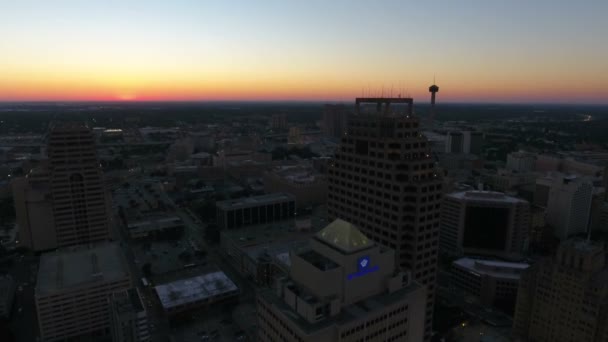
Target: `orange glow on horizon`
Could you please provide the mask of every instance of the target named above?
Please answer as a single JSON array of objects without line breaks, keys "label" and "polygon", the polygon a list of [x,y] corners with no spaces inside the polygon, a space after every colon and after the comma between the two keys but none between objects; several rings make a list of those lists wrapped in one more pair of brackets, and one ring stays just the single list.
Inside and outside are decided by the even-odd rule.
[{"label": "orange glow on horizon", "polygon": [[[65,71],[46,69],[7,73],[0,81],[0,101],[197,101],[248,100],[259,101],[270,100],[323,101],[352,101],[355,97],[370,93],[390,95],[412,96],[417,103],[426,103],[429,98],[428,87],[431,83],[424,70],[411,75],[411,82],[391,81],[387,72],[380,72],[377,78],[386,82],[368,83],[378,69],[363,73],[345,72],[345,76],[321,68],[305,71],[270,71],[266,73],[260,71],[221,69],[215,71],[203,70],[187,73],[176,70],[158,70],[155,75],[143,68],[135,71],[122,68],[101,68],[95,73],[84,70]],[[467,76],[467,70],[440,75],[437,81],[439,87],[438,102],[480,102],[511,103],[518,102],[605,103],[608,98],[608,82],[605,78],[584,79],[574,75],[560,79],[544,79],[529,81],[524,73],[516,74],[505,73],[496,80],[478,72],[468,71],[476,77]]]}]

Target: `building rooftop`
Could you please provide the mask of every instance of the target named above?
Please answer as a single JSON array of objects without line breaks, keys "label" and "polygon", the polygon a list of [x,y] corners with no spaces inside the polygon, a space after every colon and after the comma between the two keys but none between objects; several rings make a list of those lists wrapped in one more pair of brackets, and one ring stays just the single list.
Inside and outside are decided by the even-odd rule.
[{"label": "building rooftop", "polygon": [[218,271],[191,278],[179,280],[166,284],[156,286],[155,289],[163,307],[167,309],[186,304],[196,302],[215,297],[232,293],[237,294],[238,288],[232,280],[223,272]]},{"label": "building rooftop", "polygon": [[332,270],[340,266],[330,259],[323,255],[313,250],[308,250],[297,255],[318,269],[322,271]]},{"label": "building rooftop", "polygon": [[130,231],[145,232],[149,232],[163,230],[165,229],[182,227],[184,226],[184,222],[179,216],[170,214],[164,215],[156,215],[144,218],[140,220],[132,220],[132,222],[128,223],[127,228]]},{"label": "building rooftop", "polygon": [[247,197],[216,202],[216,206],[221,209],[226,210],[242,208],[255,206],[270,203],[288,201],[296,201],[292,195],[285,193],[272,193],[263,195]]},{"label": "building rooftop", "polygon": [[485,191],[473,190],[475,191],[464,191],[452,193],[448,195],[453,198],[471,200],[478,200],[494,202],[513,203],[521,203],[526,202],[525,200],[507,195],[501,192]]},{"label": "building rooftop", "polygon": [[309,333],[325,329],[330,326],[334,325],[343,326],[350,324],[366,316],[373,315],[373,312],[383,309],[407,296],[411,296],[413,292],[422,290],[420,285],[416,282],[412,282],[407,286],[391,293],[386,292],[382,294],[342,307],[341,311],[338,315],[313,323],[308,322],[290,307],[270,289],[260,291],[260,295],[269,303],[275,306],[287,316],[295,324],[303,331]]},{"label": "building rooftop", "polygon": [[129,273],[125,258],[120,248],[117,244],[109,243],[90,248],[82,247],[77,247],[41,255],[36,290],[36,294],[50,294],[82,285],[116,281],[129,278]]},{"label": "building rooftop", "polygon": [[505,262],[496,260],[489,260],[477,259],[465,257],[454,261],[453,264],[477,274],[488,275],[498,278],[519,279],[522,271],[526,270],[530,265],[526,263]]},{"label": "building rooftop", "polygon": [[373,246],[373,242],[368,239],[355,225],[340,219],[336,219],[319,232],[316,234],[316,238],[346,253],[351,253],[368,248]]},{"label": "building rooftop", "polygon": [[127,313],[132,312],[136,313],[144,311],[144,307],[139,294],[138,290],[136,288],[132,288],[125,291],[115,292],[112,296],[112,300],[115,310],[119,313]]},{"label": "building rooftop", "polygon": [[565,241],[561,243],[561,247],[566,248],[572,249],[584,253],[593,254],[603,252],[604,248],[601,244],[596,242],[581,238],[574,238]]},{"label": "building rooftop", "polygon": [[288,220],[281,221],[265,224],[252,225],[244,228],[240,228],[222,231],[220,234],[221,239],[229,241],[239,248],[246,249],[253,247],[263,246],[282,245],[297,241],[306,241],[323,226],[325,220],[316,216],[312,216],[309,224],[306,222],[299,226],[300,221]]}]

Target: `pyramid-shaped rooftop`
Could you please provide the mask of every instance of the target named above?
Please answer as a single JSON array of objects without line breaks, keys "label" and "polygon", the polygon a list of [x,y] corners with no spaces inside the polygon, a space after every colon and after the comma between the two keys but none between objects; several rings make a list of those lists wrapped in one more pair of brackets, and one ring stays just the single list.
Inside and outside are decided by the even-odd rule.
[{"label": "pyramid-shaped rooftop", "polygon": [[335,247],[338,249],[347,253],[351,253],[368,248],[373,246],[373,242],[366,237],[356,226],[346,221],[340,219],[336,219],[316,234],[318,239]]}]

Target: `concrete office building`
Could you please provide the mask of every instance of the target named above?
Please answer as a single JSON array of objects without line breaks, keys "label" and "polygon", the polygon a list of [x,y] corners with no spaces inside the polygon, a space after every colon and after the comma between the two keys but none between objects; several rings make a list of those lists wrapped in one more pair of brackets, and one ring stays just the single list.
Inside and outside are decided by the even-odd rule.
[{"label": "concrete office building", "polygon": [[338,105],[325,104],[322,121],[322,127],[324,135],[328,137],[339,139],[346,133],[347,127],[348,117],[348,113],[347,109],[345,105],[337,104]]},{"label": "concrete office building", "polygon": [[82,125],[76,124],[59,124],[51,129],[48,141],[49,171],[49,177],[57,242],[58,247],[74,245],[109,240],[111,236],[110,231],[110,219],[111,215],[109,194],[105,191],[102,172],[95,145],[94,137],[90,129]]},{"label": "concrete office building", "polygon": [[90,249],[83,246],[67,249],[41,255],[35,293],[35,297],[41,340],[46,341],[59,341],[75,338],[85,339],[95,336],[110,336],[110,306],[108,302],[112,293],[126,290],[132,286],[125,257],[117,244],[104,244]]},{"label": "concrete office building", "polygon": [[479,298],[482,304],[487,305],[498,305],[502,302],[508,301],[515,303],[520,276],[529,266],[528,264],[469,258],[461,258],[453,262],[451,270],[453,282],[454,284]]},{"label": "concrete office building", "polygon": [[289,254],[289,251],[305,246],[309,240],[319,229],[312,227],[311,220],[296,221],[291,220],[269,224],[252,226],[239,229],[223,230],[220,234],[221,247],[226,256],[226,260],[230,262],[236,270],[246,277],[251,277],[259,286],[270,286],[276,277],[284,272],[276,265],[282,262],[281,257]]},{"label": "concrete office building", "polygon": [[263,195],[216,202],[217,212],[217,221],[219,229],[231,229],[251,225],[269,223],[289,219],[294,217],[296,213],[296,208],[295,199],[292,195],[285,193],[274,193]]},{"label": "concrete office building", "polygon": [[111,309],[111,330],[113,342],[146,342],[151,340],[148,324],[147,313],[137,288],[132,288],[125,291],[116,292],[111,295],[109,302]]},{"label": "concrete office building", "polygon": [[550,175],[538,178],[535,181],[535,187],[533,200],[533,204],[538,207],[542,208],[546,208],[548,204],[549,200],[549,195],[554,182],[554,178]]},{"label": "concrete office building", "polygon": [[[343,137],[338,151],[329,169],[328,204],[329,219],[341,218],[358,226],[365,235],[375,242],[394,250],[398,267],[412,272],[414,279],[428,288],[425,333],[425,339],[430,339],[436,275],[440,213],[443,180],[441,173],[436,169],[427,140],[420,132],[419,119],[412,114],[413,100],[409,98],[385,99],[364,99],[357,99],[357,114],[350,118],[347,136]],[[370,102],[377,110],[372,113],[365,113],[365,108],[360,107]],[[397,109],[403,105],[407,106],[404,113],[392,111],[393,106]]]},{"label": "concrete office building", "polygon": [[531,172],[535,170],[536,164],[536,154],[520,151],[518,152],[514,152],[507,155],[507,159],[506,168],[511,171],[514,171],[522,173],[525,172]]},{"label": "concrete office building", "polygon": [[452,132],[448,132],[447,136],[445,152],[448,153],[463,153],[464,151],[463,147],[464,143],[464,136],[462,132],[458,131],[450,131]]},{"label": "concrete office building", "polygon": [[482,132],[474,131],[463,131],[463,152],[467,154],[471,154],[480,155],[483,153],[483,144],[484,146],[483,134]]},{"label": "concrete office building", "polygon": [[479,191],[464,191],[446,195],[443,200],[441,218],[440,253],[451,256],[474,255],[492,256],[510,259],[520,259],[527,248],[530,223],[530,204],[526,201],[497,192]]},{"label": "concrete office building", "polygon": [[546,222],[554,229],[554,235],[560,239],[565,239],[572,235],[577,234],[586,233],[589,227],[592,201],[594,191],[592,182],[584,178],[572,176],[561,176],[555,178],[549,193],[547,208]]},{"label": "concrete office building", "polygon": [[19,245],[34,251],[38,252],[57,248],[57,237],[54,220],[52,199],[47,169],[44,167],[33,169],[24,177],[15,178],[12,183],[13,196],[14,200],[16,219],[18,230]]},{"label": "concrete office building", "polygon": [[264,173],[263,177],[264,189],[267,193],[280,192],[288,193],[294,196],[299,210],[310,207],[326,203],[327,197],[327,178],[318,172],[309,164],[297,164],[299,165],[278,166]]},{"label": "concrete office building", "polygon": [[310,241],[310,249],[291,253],[291,266],[289,277],[279,279],[274,290],[269,289],[259,292],[257,300],[258,322],[258,337],[260,341],[318,342],[375,341],[421,341],[424,336],[426,288],[411,280],[408,272],[398,271],[393,250],[379,246],[370,240],[353,224],[337,219],[319,232]]},{"label": "concrete office building", "polygon": [[605,250],[601,244],[579,239],[573,239],[564,242],[560,245],[555,256],[540,260],[525,271],[522,275],[518,292],[513,328],[513,332],[516,337],[529,341],[584,341],[593,342],[606,341],[608,337],[608,273],[605,263]]}]

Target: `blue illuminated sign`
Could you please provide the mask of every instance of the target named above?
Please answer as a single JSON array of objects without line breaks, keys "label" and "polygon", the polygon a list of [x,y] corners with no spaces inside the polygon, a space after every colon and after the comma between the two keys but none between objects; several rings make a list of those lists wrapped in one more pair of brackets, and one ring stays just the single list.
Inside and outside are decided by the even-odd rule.
[{"label": "blue illuminated sign", "polygon": [[369,256],[363,256],[358,259],[358,263],[357,265],[358,271],[347,275],[347,279],[350,280],[363,276],[367,274],[375,272],[379,270],[379,265],[371,266],[371,262]]},{"label": "blue illuminated sign", "polygon": [[370,260],[369,256],[364,256],[358,259],[358,270],[361,271],[369,267],[370,261]]}]

